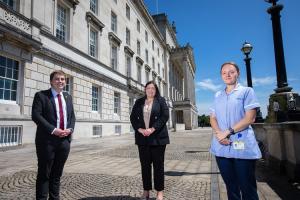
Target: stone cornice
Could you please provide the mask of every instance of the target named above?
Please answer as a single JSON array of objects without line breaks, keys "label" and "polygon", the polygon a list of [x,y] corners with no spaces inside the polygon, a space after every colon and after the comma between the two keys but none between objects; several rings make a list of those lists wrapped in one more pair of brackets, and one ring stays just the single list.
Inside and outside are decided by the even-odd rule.
[{"label": "stone cornice", "polygon": [[[42,50],[37,53],[44,55],[43,56],[49,57],[49,58],[62,63],[73,68],[83,72],[87,74],[91,77],[95,77],[97,79],[103,80],[103,81],[111,84],[121,89],[127,90],[127,86],[115,80],[110,77],[104,75],[86,66],[80,64],[70,59],[52,51],[48,49],[44,48]],[[119,73],[117,74],[121,76],[126,79],[128,78]],[[112,73],[116,73],[114,70]]]},{"label": "stone cornice", "polygon": [[152,70],[152,75],[156,77],[157,77],[157,72],[153,71]]},{"label": "stone cornice", "polygon": [[124,46],[124,52],[128,54],[132,57],[133,57],[134,53],[133,49],[132,51],[131,48],[128,46]]},{"label": "stone cornice", "polygon": [[16,29],[16,28],[10,25],[6,25],[4,26],[0,25],[0,41],[4,41],[12,43],[16,46],[26,49],[28,51],[34,51],[32,52],[39,51],[42,47],[42,43],[39,41],[34,39],[31,35],[21,31],[17,30]]},{"label": "stone cornice", "polygon": [[106,26],[91,12],[90,11],[86,12],[86,19],[88,23],[91,23],[98,28],[98,31],[99,29],[102,33],[102,29]]},{"label": "stone cornice", "polygon": [[76,10],[76,6],[80,3],[79,0],[68,0],[68,2],[73,6],[74,12]]},{"label": "stone cornice", "polygon": [[110,32],[109,31],[108,36],[109,40],[115,42],[119,47],[122,42],[121,39],[118,38],[115,34],[116,33]]},{"label": "stone cornice", "polygon": [[151,71],[151,67],[147,64],[145,64],[145,68],[149,73]]},{"label": "stone cornice", "polygon": [[46,31],[42,30],[41,29],[41,34],[53,40],[61,45],[62,45],[67,48],[75,52],[81,56],[85,57],[85,58],[90,60],[103,67],[105,67],[105,68],[113,73],[118,74],[118,76],[120,76],[124,78],[127,78],[127,76],[125,76],[119,72],[118,72],[114,70],[109,66],[106,65],[95,58],[94,58],[74,47],[69,44],[62,41],[57,38],[51,34]]},{"label": "stone cornice", "polygon": [[140,63],[142,65],[144,62],[142,58],[138,56],[136,56],[136,61]]}]

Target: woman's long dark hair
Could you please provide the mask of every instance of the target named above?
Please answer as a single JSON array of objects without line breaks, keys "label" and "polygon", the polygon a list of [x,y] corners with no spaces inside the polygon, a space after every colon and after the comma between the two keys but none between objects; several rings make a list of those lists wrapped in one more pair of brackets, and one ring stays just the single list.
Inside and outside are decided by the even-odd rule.
[{"label": "woman's long dark hair", "polygon": [[[154,82],[156,81],[151,81],[147,82],[145,86],[145,91],[146,89],[146,88],[149,84],[153,84],[156,90],[155,98],[156,97],[160,97],[160,95],[161,97],[160,92],[156,83]],[[146,90],[145,92],[145,98],[146,96]]]}]

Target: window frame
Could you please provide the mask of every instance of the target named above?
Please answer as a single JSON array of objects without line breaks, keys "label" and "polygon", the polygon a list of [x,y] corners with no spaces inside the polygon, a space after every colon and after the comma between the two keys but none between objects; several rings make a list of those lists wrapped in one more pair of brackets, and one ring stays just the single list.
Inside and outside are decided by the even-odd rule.
[{"label": "window frame", "polygon": [[111,31],[114,31],[112,32],[117,33],[118,28],[117,27],[117,23],[118,21],[117,16],[115,12],[111,11]]},{"label": "window frame", "polygon": [[121,104],[120,106],[121,102],[121,94],[118,92],[114,92],[114,114],[120,115],[121,113]]},{"label": "window frame", "polygon": [[140,34],[140,32],[141,27],[139,26],[141,26],[140,21],[138,18],[136,23],[138,24],[136,24],[137,28],[137,30]]},{"label": "window frame", "polygon": [[[118,47],[119,49],[118,45],[114,44],[115,43],[111,43],[111,64],[110,62],[112,69],[117,70],[118,70]],[[114,55],[114,50],[113,52],[114,48],[116,50],[115,53]],[[113,60],[114,58],[114,62]]]},{"label": "window frame", "polygon": [[127,26],[126,28],[126,37],[125,35],[126,39],[125,37],[126,43],[126,44],[130,46],[131,40],[131,35],[130,30]]},{"label": "window frame", "polygon": [[126,3],[126,17],[129,21],[130,20],[130,16],[131,12],[130,6]]},{"label": "window frame", "polygon": [[[98,38],[99,32],[98,30],[93,28],[94,27],[90,27],[89,30],[89,55],[95,58],[99,57],[98,56],[98,44],[99,36]],[[91,42],[91,37],[92,39],[91,34],[93,31],[95,34],[94,49],[94,55],[92,55],[91,47],[92,43]]]},{"label": "window frame", "polygon": [[[62,2],[61,1],[57,1],[56,7],[55,20],[55,37],[59,40],[66,43],[70,41],[70,8]],[[64,17],[65,23],[62,25],[64,25],[63,30],[64,28],[64,34],[63,36],[59,35],[58,31],[62,31],[59,29],[61,29],[60,25],[62,24],[59,20],[58,22],[59,14],[59,9],[63,9],[65,12],[65,19]]]},{"label": "window frame", "polygon": [[[1,61],[2,58],[5,59],[5,66],[2,66],[0,62],[0,69],[3,68],[4,68],[4,76],[0,76],[3,81],[3,85],[1,89],[0,90],[3,90],[3,97],[0,96],[0,103],[9,104],[17,104],[19,100],[19,95],[21,91],[20,92],[21,76],[21,65],[20,61],[9,57],[4,55],[0,55],[0,61]],[[8,69],[8,60],[10,60],[10,63],[13,65],[9,68],[11,68],[11,77],[7,77]],[[10,97],[9,99],[5,99],[5,92],[6,90],[9,91],[9,95]],[[6,82],[10,82],[10,88],[6,88],[5,85]],[[12,99],[12,92],[15,92],[15,99]],[[13,85],[15,86],[14,90],[12,90]],[[15,79],[15,75],[16,77],[18,79]],[[14,81],[15,83],[12,82]]]},{"label": "window frame", "polygon": [[[98,0],[90,0],[90,11],[96,15],[98,15]],[[94,7],[95,7],[93,11],[92,7],[92,1],[94,1],[95,2]]]}]

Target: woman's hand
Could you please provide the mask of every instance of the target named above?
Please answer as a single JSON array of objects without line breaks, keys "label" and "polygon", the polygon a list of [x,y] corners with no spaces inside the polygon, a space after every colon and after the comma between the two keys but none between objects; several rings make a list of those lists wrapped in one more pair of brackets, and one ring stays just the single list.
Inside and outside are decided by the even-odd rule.
[{"label": "woman's hand", "polygon": [[139,134],[140,133],[144,136],[146,136],[146,129],[140,128],[138,130]]},{"label": "woman's hand", "polygon": [[150,136],[155,130],[153,127],[151,128],[149,128],[145,130],[145,135],[143,136]]},{"label": "woman's hand", "polygon": [[231,142],[230,139],[226,138],[218,142],[221,144],[224,145],[230,145]]},{"label": "woman's hand", "polygon": [[146,137],[152,134],[155,130],[154,128],[150,128],[146,129],[139,128],[138,131],[139,132],[144,136]]},{"label": "woman's hand", "polygon": [[216,137],[218,140],[220,142],[225,139],[226,139],[229,134],[230,134],[229,130],[225,130],[227,131],[216,131]]}]

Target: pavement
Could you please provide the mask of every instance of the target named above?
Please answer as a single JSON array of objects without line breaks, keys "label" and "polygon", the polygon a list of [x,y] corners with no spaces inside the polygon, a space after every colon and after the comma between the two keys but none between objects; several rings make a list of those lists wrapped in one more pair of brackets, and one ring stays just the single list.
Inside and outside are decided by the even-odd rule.
[{"label": "pavement", "polygon": [[[133,135],[125,134],[120,136],[109,136],[101,138],[92,138],[73,140],[70,154],[65,167],[61,183],[61,199],[92,200],[138,200],[142,193],[142,182],[137,148],[134,144],[134,139]],[[226,200],[226,189],[218,170],[214,157],[208,151],[211,138],[211,128],[200,128],[190,131],[170,132],[170,136],[171,144],[167,146],[165,158],[165,200],[198,200],[203,199],[222,200]],[[0,150],[0,200],[17,199],[34,199],[35,191],[35,185],[37,165],[35,147],[32,143],[21,147]],[[271,171],[266,167],[262,159],[257,164],[257,175],[258,191],[260,199],[270,200],[277,199],[300,199],[300,188],[299,184],[290,182],[286,178]],[[150,195],[152,200],[155,200],[155,191],[152,191]]]}]

